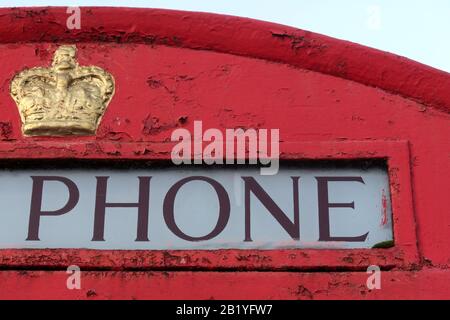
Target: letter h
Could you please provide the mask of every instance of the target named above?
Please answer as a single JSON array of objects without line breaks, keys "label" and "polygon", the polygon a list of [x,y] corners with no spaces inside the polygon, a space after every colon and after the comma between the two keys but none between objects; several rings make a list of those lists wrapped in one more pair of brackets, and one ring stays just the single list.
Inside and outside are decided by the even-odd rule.
[{"label": "letter h", "polygon": [[136,241],[149,241],[148,236],[148,226],[149,204],[149,199],[150,183],[151,177],[138,177],[139,181],[139,199],[137,203],[107,203],[106,198],[107,184],[108,176],[97,176],[96,202],[95,205],[94,231],[92,241],[104,241],[105,213],[107,207],[114,208],[123,207],[127,208],[132,207],[138,207],[137,236]]}]

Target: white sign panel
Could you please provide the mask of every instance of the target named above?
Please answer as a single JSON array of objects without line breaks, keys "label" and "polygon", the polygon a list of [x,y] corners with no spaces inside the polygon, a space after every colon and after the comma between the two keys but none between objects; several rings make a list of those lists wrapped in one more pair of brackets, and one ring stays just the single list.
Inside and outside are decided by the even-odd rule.
[{"label": "white sign panel", "polygon": [[278,174],[273,176],[261,176],[258,169],[241,167],[229,169],[212,168],[194,169],[167,168],[151,169],[88,169],[0,170],[0,248],[67,248],[164,250],[179,249],[226,249],[343,248],[370,248],[377,244],[393,240],[388,177],[385,169],[379,168],[362,169],[346,168],[281,168]]}]

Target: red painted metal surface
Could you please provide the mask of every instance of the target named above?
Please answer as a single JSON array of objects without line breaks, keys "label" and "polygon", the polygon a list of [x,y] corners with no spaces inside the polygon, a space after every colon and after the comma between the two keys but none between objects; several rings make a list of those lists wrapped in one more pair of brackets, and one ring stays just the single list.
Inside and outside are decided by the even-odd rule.
[{"label": "red painted metal surface", "polygon": [[168,299],[297,299],[305,300],[322,299],[448,299],[450,292],[448,270],[435,269],[424,269],[419,272],[385,272],[382,277],[382,290],[369,290],[366,286],[367,273],[361,272],[314,272],[310,273],[278,272],[148,272],[85,272],[82,278],[82,290],[67,290],[66,285],[67,274],[62,271],[5,271],[0,273],[0,281],[6,290],[0,291],[0,298],[5,299]]},{"label": "red painted metal surface", "polygon": [[[282,159],[355,159],[382,158],[388,161],[396,243],[394,248],[369,250],[316,250],[263,252],[231,250],[212,252],[152,252],[76,250],[0,250],[0,265],[5,271],[0,271],[1,298],[256,298],[450,298],[449,284],[450,246],[449,154],[450,150],[450,75],[398,56],[289,27],[246,19],[208,14],[160,10],[93,8],[82,9],[82,30],[67,30],[65,24],[68,16],[63,8],[39,9],[0,9],[0,157],[11,159],[129,159],[168,160],[172,145],[169,141],[173,129],[181,127],[192,129],[194,120],[202,120],[204,128],[280,128]],[[66,43],[77,43],[79,64],[99,66],[114,74],[117,88],[96,135],[89,137],[22,137],[17,109],[9,94],[9,82],[22,68],[49,65],[56,46]],[[77,264],[85,271],[83,291],[66,290],[64,269],[71,264]],[[377,264],[386,270],[382,275],[382,289],[369,292],[364,285],[368,275],[363,271],[369,264]],[[43,271],[13,271],[18,269],[38,269]]]}]

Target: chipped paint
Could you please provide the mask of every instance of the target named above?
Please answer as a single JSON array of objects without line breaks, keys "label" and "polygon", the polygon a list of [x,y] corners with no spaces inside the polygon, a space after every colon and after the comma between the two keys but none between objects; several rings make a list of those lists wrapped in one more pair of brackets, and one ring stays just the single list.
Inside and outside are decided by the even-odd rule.
[{"label": "chipped paint", "polygon": [[[306,299],[347,298],[352,299],[427,298],[449,298],[450,237],[449,196],[449,162],[450,78],[449,74],[391,54],[289,27],[240,18],[208,14],[146,9],[81,8],[82,14],[87,16],[83,29],[68,33],[65,27],[67,15],[64,8],[0,9],[0,58],[3,62],[0,66],[0,155],[4,161],[61,159],[98,160],[123,159],[156,162],[170,161],[171,131],[180,126],[191,129],[194,121],[201,119],[211,128],[254,127],[280,128],[281,139],[280,150],[283,161],[316,160],[382,159],[388,163],[395,239],[395,246],[366,250],[281,250],[274,252],[219,250],[207,254],[197,251],[109,251],[100,253],[94,250],[0,250],[1,284],[0,298],[80,298],[87,299],[140,298],[258,299],[273,298]],[[101,123],[96,136],[62,139],[49,137],[25,138],[20,134],[20,120],[14,103],[8,94],[11,77],[26,67],[48,64],[56,45],[77,42],[80,63],[101,66],[116,76],[117,92]],[[75,292],[64,289],[66,266],[76,264],[86,271],[83,291]],[[383,290],[366,290],[366,267],[372,264],[380,265],[383,271]],[[385,205],[381,202],[381,224],[385,223]],[[135,22],[131,30],[127,20]],[[24,287],[40,289],[23,291]]]}]

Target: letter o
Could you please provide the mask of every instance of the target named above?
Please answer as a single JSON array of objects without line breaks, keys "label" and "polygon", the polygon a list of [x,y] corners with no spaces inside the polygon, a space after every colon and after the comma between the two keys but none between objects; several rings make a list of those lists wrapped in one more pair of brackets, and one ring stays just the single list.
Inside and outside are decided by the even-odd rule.
[{"label": "letter o", "polygon": [[[204,176],[193,176],[182,179],[173,185],[166,194],[163,204],[163,213],[166,224],[173,233],[180,238],[189,241],[200,241],[209,240],[220,234],[226,226],[228,222],[230,214],[230,201],[227,192],[221,184],[215,180]],[[192,237],[184,233],[176,224],[174,214],[174,204],[177,193],[182,186],[187,183],[195,180],[209,183],[215,190],[218,196],[219,202],[219,217],[215,228],[207,235],[199,237]]]}]

